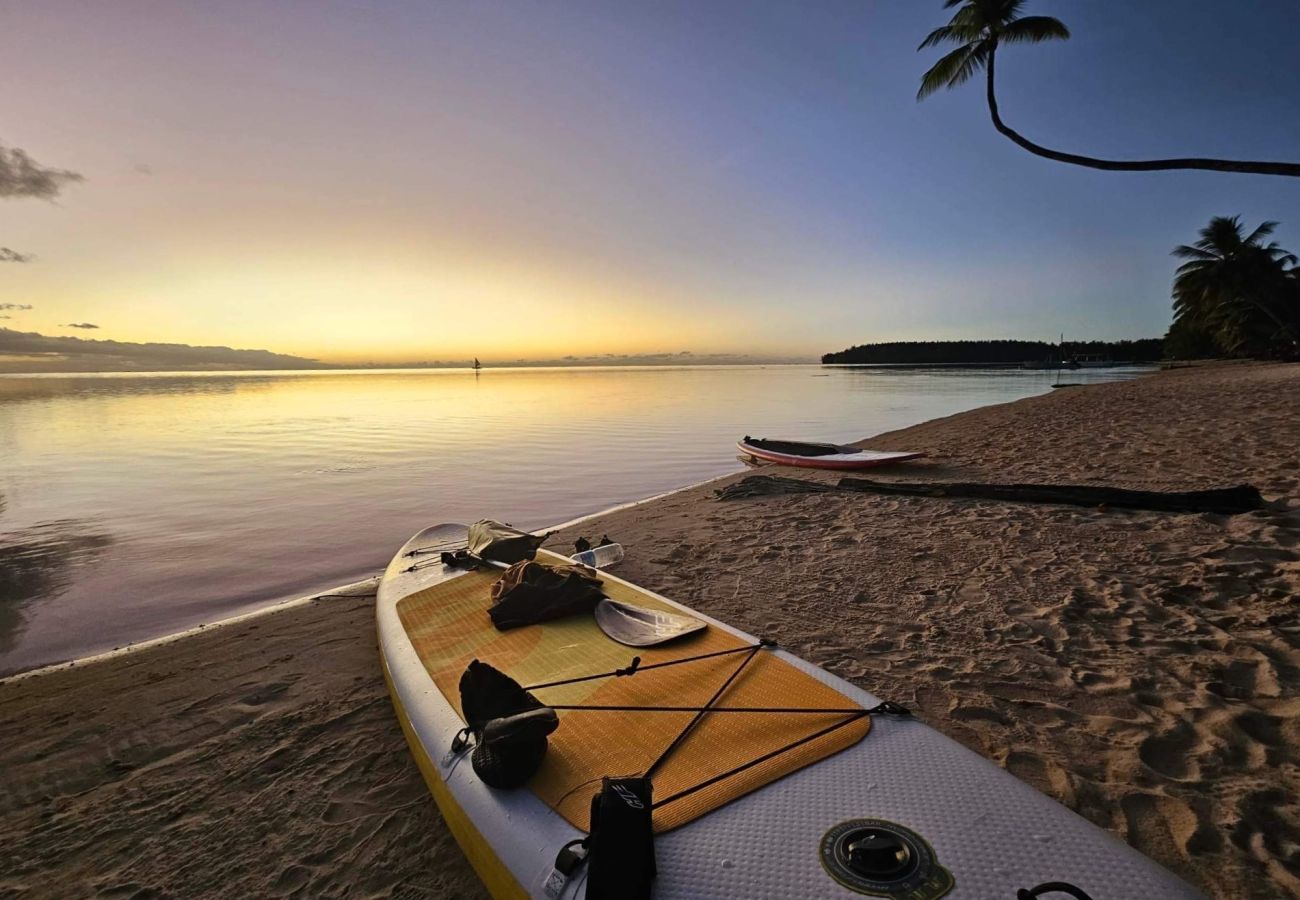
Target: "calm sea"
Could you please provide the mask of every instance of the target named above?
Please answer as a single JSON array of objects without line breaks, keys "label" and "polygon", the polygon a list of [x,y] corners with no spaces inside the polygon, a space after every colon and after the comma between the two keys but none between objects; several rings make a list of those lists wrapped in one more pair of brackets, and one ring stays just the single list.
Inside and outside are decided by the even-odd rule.
[{"label": "calm sea", "polygon": [[[1046,392],[1054,372],[862,370],[808,366],[513,369],[430,371],[0,376],[0,673],[113,648],[374,574],[412,533],[431,523],[493,517],[531,529],[739,469],[733,442],[742,435],[848,441],[975,407]],[[1124,377],[1132,372],[1070,372],[1071,381]]]}]

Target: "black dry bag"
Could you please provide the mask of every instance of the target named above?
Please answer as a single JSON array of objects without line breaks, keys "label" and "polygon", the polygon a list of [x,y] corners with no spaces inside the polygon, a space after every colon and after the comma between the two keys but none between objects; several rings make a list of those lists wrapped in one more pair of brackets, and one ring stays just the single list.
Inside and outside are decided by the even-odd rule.
[{"label": "black dry bag", "polygon": [[606,778],[602,781],[602,791],[592,799],[590,835],[588,839],[586,900],[649,900],[656,869],[654,854],[651,803],[652,789],[650,780],[645,778]]},{"label": "black dry bag", "polygon": [[475,772],[486,785],[500,790],[521,787],[540,767],[547,749],[547,736],[559,725],[555,711],[543,705],[511,678],[485,663],[473,659],[460,680],[461,707],[470,732],[474,734],[476,744],[471,760]]}]

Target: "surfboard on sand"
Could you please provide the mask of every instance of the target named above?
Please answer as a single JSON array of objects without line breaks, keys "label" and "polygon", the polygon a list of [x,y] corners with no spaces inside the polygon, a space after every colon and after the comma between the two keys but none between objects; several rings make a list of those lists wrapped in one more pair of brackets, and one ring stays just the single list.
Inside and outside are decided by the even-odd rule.
[{"label": "surfboard on sand", "polygon": [[747,436],[737,443],[737,447],[744,456],[764,462],[800,467],[839,470],[857,470],[892,464],[923,457],[924,452],[902,452],[866,450],[852,446],[795,441],[758,439]]},{"label": "surfboard on sand", "polygon": [[[441,564],[439,552],[465,547],[465,525],[439,525],[418,533],[392,559],[378,589],[377,626],[382,665],[396,712],[417,764],[450,829],[491,894],[497,898],[582,898],[586,867],[565,878],[555,871],[558,851],[586,833],[590,803],[604,776],[642,772],[693,717],[693,713],[561,710],[540,768],[524,787],[500,791],[481,782],[466,751],[452,753],[453,741],[464,726],[456,686],[470,659],[478,659],[513,677],[545,704],[702,707],[747,655],[750,663],[717,699],[716,707],[820,710],[800,713],[710,712],[654,775],[654,900],[726,898],[957,898],[999,900],[1049,882],[1066,883],[1093,900],[1141,900],[1200,897],[1195,890],[1125,844],[913,717],[864,712],[878,707],[890,687],[882,675],[875,696],[781,649],[759,645],[753,636],[601,571],[603,593],[619,602],[701,618],[708,627],[671,644],[632,649],[605,637],[592,616],[576,616],[497,633],[486,612],[498,569],[467,571]],[[631,666],[634,654],[642,659],[632,677],[585,678]],[[558,564],[564,558],[540,550],[538,561]],[[1044,892],[1046,900],[1071,895]]]}]

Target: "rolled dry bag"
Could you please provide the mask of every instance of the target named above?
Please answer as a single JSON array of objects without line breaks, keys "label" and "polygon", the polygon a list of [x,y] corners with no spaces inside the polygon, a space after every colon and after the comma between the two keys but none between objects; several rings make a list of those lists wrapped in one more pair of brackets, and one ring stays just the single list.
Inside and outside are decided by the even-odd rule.
[{"label": "rolled dry bag", "polygon": [[482,560],[512,565],[520,561],[534,559],[537,550],[546,539],[546,535],[534,535],[493,520],[481,520],[468,527],[468,552]]},{"label": "rolled dry bag", "polygon": [[605,777],[602,782],[602,790],[592,800],[590,834],[588,840],[586,900],[650,900],[653,880],[657,873],[654,855],[652,815],[652,787],[649,779],[636,777],[618,778]]}]

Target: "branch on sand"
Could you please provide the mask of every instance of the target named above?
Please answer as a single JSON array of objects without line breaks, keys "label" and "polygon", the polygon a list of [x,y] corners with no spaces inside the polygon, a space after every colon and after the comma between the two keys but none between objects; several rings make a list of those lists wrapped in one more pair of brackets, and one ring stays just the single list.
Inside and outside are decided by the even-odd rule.
[{"label": "branch on sand", "polygon": [[839,492],[858,492],[925,497],[985,499],[1012,502],[1047,503],[1102,508],[1138,509],[1182,513],[1210,513],[1230,515],[1262,509],[1264,501],[1258,489],[1250,485],[1195,491],[1145,491],[1086,485],[1000,484],[961,482],[886,482],[850,477],[841,478],[837,485],[769,475],[753,475],[719,489],[716,499],[729,500],[788,494]]}]

